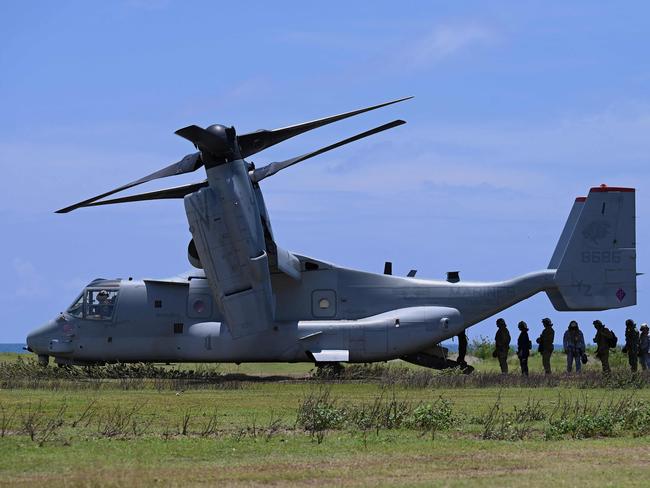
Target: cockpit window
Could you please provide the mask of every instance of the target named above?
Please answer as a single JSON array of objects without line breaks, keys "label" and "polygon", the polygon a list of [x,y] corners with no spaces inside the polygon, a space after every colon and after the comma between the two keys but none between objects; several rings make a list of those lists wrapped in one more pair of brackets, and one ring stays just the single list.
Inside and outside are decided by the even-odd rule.
[{"label": "cockpit window", "polygon": [[83,306],[84,294],[82,293],[68,309],[67,312],[69,314],[76,317],[81,318],[83,317]]},{"label": "cockpit window", "polygon": [[109,320],[112,318],[118,293],[118,290],[114,289],[87,289],[85,299],[85,319],[104,320]]},{"label": "cockpit window", "polygon": [[119,290],[119,288],[93,286],[96,282],[92,282],[81,294],[67,310],[67,314],[80,318],[95,320],[111,320],[113,316]]}]

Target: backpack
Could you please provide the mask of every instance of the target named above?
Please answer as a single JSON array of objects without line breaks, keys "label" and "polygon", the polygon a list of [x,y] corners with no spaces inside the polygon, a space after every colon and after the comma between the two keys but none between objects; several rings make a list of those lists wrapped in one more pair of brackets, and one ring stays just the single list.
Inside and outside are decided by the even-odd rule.
[{"label": "backpack", "polygon": [[614,333],[614,332],[606,328],[605,327],[604,332],[605,338],[607,342],[608,347],[611,348],[615,348],[617,345],[617,337]]}]

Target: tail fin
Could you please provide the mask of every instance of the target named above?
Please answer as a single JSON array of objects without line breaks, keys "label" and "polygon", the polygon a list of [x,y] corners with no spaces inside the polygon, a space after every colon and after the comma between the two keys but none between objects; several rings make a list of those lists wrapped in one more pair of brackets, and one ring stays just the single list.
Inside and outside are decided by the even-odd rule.
[{"label": "tail fin", "polygon": [[548,266],[549,269],[556,269],[558,268],[566,250],[570,239],[572,235],[579,217],[587,197],[578,197],[575,201],[561,235]]},{"label": "tail fin", "polygon": [[636,253],[635,230],[635,190],[631,188],[609,187],[603,186],[590,189],[588,197],[576,199],[548,268],[557,269],[555,277],[556,288],[547,293],[556,310],[602,310],[636,305]]}]

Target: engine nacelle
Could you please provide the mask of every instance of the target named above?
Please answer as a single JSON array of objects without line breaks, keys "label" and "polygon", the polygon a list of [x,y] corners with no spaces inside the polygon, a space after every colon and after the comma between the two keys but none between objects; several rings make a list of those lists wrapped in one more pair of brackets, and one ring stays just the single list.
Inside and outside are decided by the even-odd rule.
[{"label": "engine nacelle", "polygon": [[275,303],[271,283],[268,258],[260,215],[245,161],[237,160],[207,168],[209,185],[184,197],[185,209],[196,250],[214,298],[233,337],[241,337],[258,333],[273,327]]},{"label": "engine nacelle", "polygon": [[199,269],[203,269],[197,249],[193,239],[188,243],[188,260],[192,266]]}]

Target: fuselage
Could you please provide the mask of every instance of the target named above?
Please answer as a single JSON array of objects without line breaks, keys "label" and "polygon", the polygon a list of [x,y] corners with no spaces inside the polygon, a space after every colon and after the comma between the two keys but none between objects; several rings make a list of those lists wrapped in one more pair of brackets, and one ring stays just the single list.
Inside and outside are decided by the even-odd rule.
[{"label": "fuselage", "polygon": [[[126,362],[152,361],[159,362],[228,362],[317,361],[333,351],[339,354],[338,359],[353,362],[367,362],[393,359],[421,351],[458,334],[468,327],[536,293],[553,287],[554,270],[544,270],[506,281],[487,283],[433,281],[352,270],[298,255],[301,265],[301,280],[296,280],[282,273],[272,273],[275,304],[274,321],[259,332],[241,337],[233,337],[212,296],[210,287],[201,270],[167,280],[97,280],[89,285],[70,309],[28,336],[28,347],[41,356],[53,356],[61,363]],[[111,295],[107,300],[101,296],[102,291]]]}]

